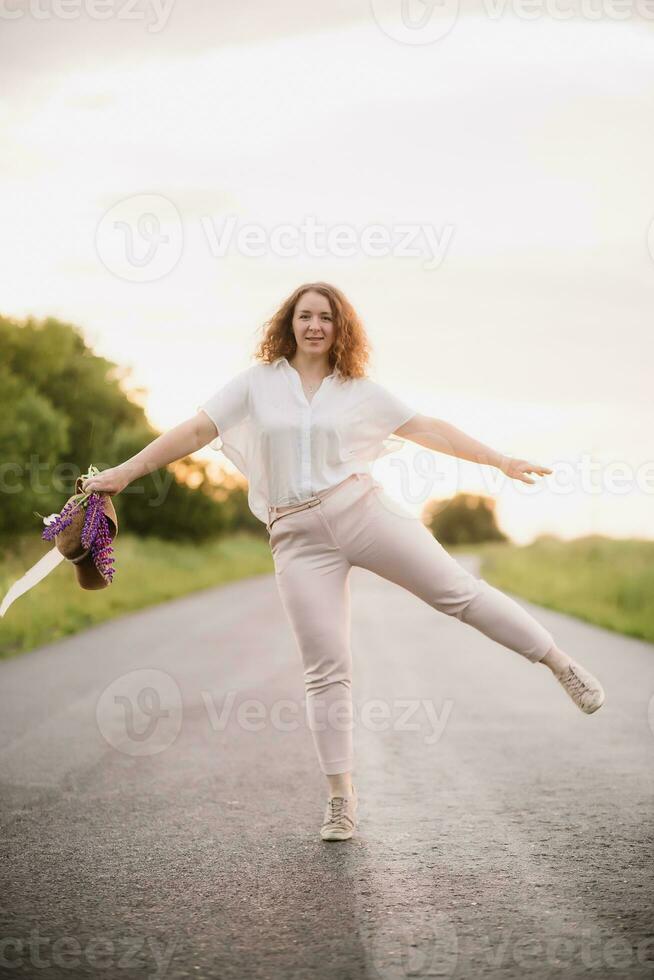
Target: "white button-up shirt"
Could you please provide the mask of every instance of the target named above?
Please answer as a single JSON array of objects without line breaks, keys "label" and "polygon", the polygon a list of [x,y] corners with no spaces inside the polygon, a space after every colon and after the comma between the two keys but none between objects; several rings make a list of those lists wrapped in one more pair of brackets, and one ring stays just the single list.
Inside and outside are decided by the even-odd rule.
[{"label": "white button-up shirt", "polygon": [[248,504],[253,514],[266,524],[268,520],[268,505],[286,506],[298,503],[339,482],[354,472],[369,472],[372,461],[401,447],[403,440],[390,434],[416,414],[414,409],[382,386],[368,378],[346,378],[336,369],[322,381],[310,400],[305,396],[300,375],[284,356],[271,363],[258,362],[236,375],[196,409],[205,412],[217,427],[218,437],[210,443],[211,448],[222,452],[249,481]]}]

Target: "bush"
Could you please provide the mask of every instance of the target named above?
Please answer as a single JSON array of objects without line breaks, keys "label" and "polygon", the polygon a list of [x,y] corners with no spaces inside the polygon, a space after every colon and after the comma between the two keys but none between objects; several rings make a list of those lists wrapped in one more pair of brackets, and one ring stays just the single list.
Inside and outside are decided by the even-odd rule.
[{"label": "bush", "polygon": [[461,493],[450,500],[430,505],[427,512],[425,523],[439,541],[444,545],[454,545],[478,543],[490,541],[508,541],[507,537],[497,526],[495,511],[495,500],[487,497]]}]

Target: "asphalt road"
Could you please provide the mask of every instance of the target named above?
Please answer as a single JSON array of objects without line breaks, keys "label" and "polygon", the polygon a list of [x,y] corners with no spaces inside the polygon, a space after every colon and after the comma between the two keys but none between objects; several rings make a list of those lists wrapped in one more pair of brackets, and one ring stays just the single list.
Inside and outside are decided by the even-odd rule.
[{"label": "asphalt road", "polygon": [[355,567],[351,574],[359,831],[349,842],[325,843],[317,836],[327,794],[304,717],[302,667],[271,576],[253,578],[144,610],[0,664],[0,765],[2,797],[1,976],[64,977],[270,978],[280,980],[430,977],[654,977],[652,841],[654,726],[654,647],[530,605],[561,646],[598,674],[607,692],[606,704],[592,717],[579,712],[549,673],[373,574]]}]

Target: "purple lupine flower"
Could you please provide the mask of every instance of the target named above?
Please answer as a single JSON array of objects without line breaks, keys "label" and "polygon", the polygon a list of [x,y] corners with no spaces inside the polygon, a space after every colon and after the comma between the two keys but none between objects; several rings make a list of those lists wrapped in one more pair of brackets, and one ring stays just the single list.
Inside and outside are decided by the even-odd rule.
[{"label": "purple lupine flower", "polygon": [[[46,526],[42,533],[42,539],[50,541],[69,526],[80,507],[86,509],[80,537],[83,548],[90,548],[90,554],[96,568],[106,581],[111,583],[115,574],[112,541],[111,527],[104,511],[104,495],[94,492],[77,494],[66,503],[60,514],[52,514],[45,518],[35,512],[43,521]],[[88,472],[81,479],[93,477],[100,471],[91,465]]]},{"label": "purple lupine flower", "polygon": [[101,575],[111,583],[113,580],[115,570],[112,566],[114,561],[110,529],[106,515],[101,511],[98,529],[92,542],[91,547],[91,555],[96,566]]},{"label": "purple lupine flower", "polygon": [[42,533],[42,539],[50,541],[58,534],[71,524],[74,515],[80,504],[74,500],[68,502],[54,521],[48,524]]},{"label": "purple lupine flower", "polygon": [[81,542],[83,547],[87,548],[94,539],[100,524],[100,520],[103,513],[103,507],[101,495],[97,493],[91,493],[86,503],[86,511],[85,518],[81,534]]}]

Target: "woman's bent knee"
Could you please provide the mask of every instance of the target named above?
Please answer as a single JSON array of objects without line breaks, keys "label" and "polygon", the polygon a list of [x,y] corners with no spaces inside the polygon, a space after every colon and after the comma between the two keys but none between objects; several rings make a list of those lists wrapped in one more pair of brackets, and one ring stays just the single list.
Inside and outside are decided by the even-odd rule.
[{"label": "woman's bent knee", "polygon": [[433,603],[434,607],[443,613],[462,620],[466,611],[474,600],[484,591],[483,580],[477,579],[472,575],[464,572],[460,578],[449,588],[438,595]]}]

